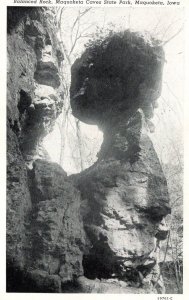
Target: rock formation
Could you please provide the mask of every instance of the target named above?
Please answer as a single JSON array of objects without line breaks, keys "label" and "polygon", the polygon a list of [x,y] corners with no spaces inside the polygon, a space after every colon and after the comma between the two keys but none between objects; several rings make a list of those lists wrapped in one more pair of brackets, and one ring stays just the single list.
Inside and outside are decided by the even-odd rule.
[{"label": "rock formation", "polygon": [[63,57],[59,43],[56,36],[53,9],[8,7],[8,38],[7,139],[7,292],[74,292],[97,293],[154,293],[163,291],[158,262],[159,241],[166,238],[168,230],[164,225],[164,218],[170,211],[166,180],[159,161],[148,134],[148,127],[152,128],[151,118],[157,99],[161,92],[161,83],[164,54],[157,41],[128,31],[112,35],[102,40],[94,41],[74,64],[72,68],[71,103],[74,116],[88,124],[97,124],[104,134],[104,141],[98,156],[98,160],[93,166],[79,174],[68,176],[58,164],[50,162],[47,154],[41,146],[42,139],[52,130],[55,120],[60,113],[63,103],[63,90],[60,73],[60,68]]},{"label": "rock formation", "polygon": [[[27,8],[8,8],[8,100],[8,116],[9,126],[18,138],[21,150],[26,161],[31,162],[34,157],[40,157],[40,145],[44,136],[52,130],[55,121],[57,117],[61,112],[63,101],[63,89],[61,85],[59,70],[63,58],[57,38],[54,34],[55,28],[52,21],[53,15],[47,15],[43,9]],[[42,158],[44,153],[41,154]]]},{"label": "rock formation", "polygon": [[170,211],[167,184],[158,158],[148,134],[148,125],[153,114],[153,109],[156,105],[156,100],[161,92],[162,71],[164,62],[164,56],[163,49],[158,45],[158,41],[144,37],[136,33],[125,31],[92,43],[81,57],[74,64],[72,68],[71,102],[74,116],[89,124],[97,124],[104,134],[104,141],[98,156],[98,161],[91,167],[77,176],[76,181],[82,197],[82,212],[85,230],[91,244],[88,253],[83,256],[84,275],[90,279],[101,278],[115,278],[126,281],[128,285],[142,287],[148,292],[155,286],[163,289],[158,268],[158,240],[166,238],[168,230],[162,224],[162,220]]},{"label": "rock formation", "polygon": [[82,274],[82,247],[84,236],[82,224],[80,217],[80,195],[61,167],[48,161],[48,157],[41,145],[44,136],[52,130],[55,120],[60,113],[63,103],[63,90],[60,78],[60,67],[63,57],[55,32],[55,28],[53,10],[38,8],[15,8],[8,8],[8,63],[7,130],[7,291],[36,292],[60,292],[62,283],[73,280],[73,276]]}]

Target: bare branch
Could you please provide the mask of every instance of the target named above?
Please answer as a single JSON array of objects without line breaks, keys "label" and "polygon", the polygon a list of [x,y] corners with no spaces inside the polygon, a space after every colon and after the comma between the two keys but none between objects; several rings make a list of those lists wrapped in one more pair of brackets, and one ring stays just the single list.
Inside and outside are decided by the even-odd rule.
[{"label": "bare branch", "polygon": [[179,30],[172,36],[167,40],[162,43],[161,46],[164,46],[169,42],[175,38],[183,29],[184,27],[184,23]]},{"label": "bare branch", "polygon": [[156,33],[156,31],[161,21],[161,19],[159,17],[158,20],[154,28],[153,27],[153,32]]},{"label": "bare branch", "polygon": [[70,56],[74,49],[78,39],[78,36],[80,24],[80,18],[78,18],[77,24],[78,24],[76,33],[75,38],[75,39],[70,50],[69,55]]},{"label": "bare branch", "polygon": [[176,100],[178,100],[178,102],[176,103],[178,103],[181,110],[183,109],[179,100],[179,99],[174,93],[169,85],[166,81],[162,82],[166,85],[169,91]]},{"label": "bare branch", "polygon": [[91,10],[92,10],[92,8],[88,8],[86,9],[82,12],[80,13],[80,17],[82,17]]},{"label": "bare branch", "polygon": [[179,21],[181,20],[179,19],[175,20],[173,20],[168,26],[165,30],[161,39],[162,40],[163,40],[165,36],[168,31],[173,25]]},{"label": "bare branch", "polygon": [[181,122],[179,116],[178,118],[178,114],[174,109],[174,108],[170,106],[170,105],[162,95],[161,96],[161,97],[164,103],[170,108],[173,113],[174,111],[174,113],[177,117],[179,123],[182,128],[183,126]]},{"label": "bare branch", "polygon": [[71,66],[71,61],[69,55],[65,46],[63,42],[60,42],[62,46],[63,50],[63,52],[70,66]]}]

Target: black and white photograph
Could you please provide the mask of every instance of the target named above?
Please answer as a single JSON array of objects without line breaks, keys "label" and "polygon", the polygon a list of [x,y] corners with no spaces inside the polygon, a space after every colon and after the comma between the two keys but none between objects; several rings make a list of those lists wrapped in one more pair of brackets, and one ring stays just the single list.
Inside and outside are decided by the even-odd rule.
[{"label": "black and white photograph", "polygon": [[184,116],[186,53],[186,9],[181,5],[137,5],[136,1],[122,5],[116,0],[117,5],[106,4],[96,6],[82,1],[83,5],[70,6],[72,1],[64,1],[59,5],[38,5],[22,2],[6,7],[6,63],[6,156],[6,199],[2,198],[6,207],[6,293],[123,294],[156,294],[165,295],[167,300],[171,300],[170,295],[183,294],[183,226],[184,154]]}]

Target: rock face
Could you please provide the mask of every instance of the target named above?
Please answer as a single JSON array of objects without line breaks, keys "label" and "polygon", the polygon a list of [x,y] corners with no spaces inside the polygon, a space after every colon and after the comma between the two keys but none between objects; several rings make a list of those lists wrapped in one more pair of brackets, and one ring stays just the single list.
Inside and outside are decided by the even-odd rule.
[{"label": "rock face", "polygon": [[59,72],[60,65],[63,58],[58,41],[54,34],[55,28],[52,21],[53,15],[47,14],[48,10],[37,9],[33,8],[18,8],[8,8],[8,100],[8,116],[9,126],[18,138],[21,150],[25,159],[30,163],[35,156],[43,157],[44,153],[41,153],[40,144],[45,135],[52,130],[55,120],[60,113],[63,103],[63,95]]},{"label": "rock face", "polygon": [[[101,127],[104,121],[108,124],[108,119],[113,117],[117,120],[120,113],[130,110],[134,112],[138,108],[142,108],[146,116],[151,117],[153,113],[153,109],[156,105],[156,100],[160,95],[162,82],[161,78],[164,61],[164,53],[162,47],[159,46],[157,41],[146,36],[145,39],[141,34],[128,31],[108,36],[106,39],[93,42],[79,59],[78,58],[72,67],[71,94],[71,98],[73,114],[81,120],[90,124],[97,124]],[[133,115],[130,111],[129,116]]]},{"label": "rock face", "polygon": [[8,9],[8,63],[7,130],[7,292],[61,292],[64,283],[73,280],[74,276],[79,276],[83,274],[82,261],[82,252],[85,234],[83,230],[82,221],[80,217],[80,194],[73,186],[72,182],[60,166],[49,162],[47,155],[41,146],[41,142],[46,134],[52,130],[55,120],[60,113],[63,103],[63,91],[60,76],[60,66],[63,58],[58,41],[55,34],[56,30],[53,20],[54,20],[53,10],[38,8],[28,8],[14,7]]},{"label": "rock face", "polygon": [[93,166],[79,174],[68,177],[62,168],[57,164],[50,162],[47,155],[40,145],[44,137],[51,130],[63,104],[63,92],[60,71],[63,56],[56,36],[53,9],[10,7],[8,11],[8,47],[7,144],[7,292],[33,292],[134,293],[155,293],[164,291],[158,264],[159,241],[166,238],[168,230],[164,223],[164,217],[170,213],[169,200],[166,181],[159,161],[148,134],[148,127],[153,127],[150,121],[157,99],[161,92],[161,81],[164,58],[163,50],[155,40],[143,37],[136,33],[127,32],[111,35],[105,39],[93,42],[75,63],[72,69],[71,102],[74,115],[82,121],[92,124],[97,124],[104,133],[104,141],[98,156],[98,160]]},{"label": "rock face", "polygon": [[28,240],[30,241],[31,249],[28,249],[28,262],[32,260],[32,264],[27,264],[28,270],[28,274],[33,276],[38,283],[38,277],[42,278],[42,284],[36,288],[39,291],[49,291],[48,287],[43,285],[44,280],[48,279],[52,279],[55,284],[54,292],[61,292],[61,286],[65,283],[73,280],[74,276],[78,276],[83,274],[82,261],[82,253],[84,246],[84,239],[85,235],[83,231],[82,221],[80,215],[80,193],[74,188],[73,184],[59,165],[42,160],[36,160],[33,165],[33,169],[30,172],[30,190],[32,198],[32,211],[30,215],[31,220]]},{"label": "rock face", "polygon": [[48,163],[44,160],[36,160],[30,175],[31,181],[30,185],[33,204],[32,225],[32,229],[31,240],[33,236],[33,250],[34,252],[32,265],[36,265],[36,269],[42,269],[50,274],[58,274],[62,277],[62,282],[71,281],[74,275],[82,275],[82,253],[84,242],[84,236],[80,214],[80,194],[74,187],[72,183],[60,166],[54,163]]},{"label": "rock face", "polygon": [[158,260],[158,248],[159,240],[166,238],[168,230],[164,230],[163,219],[170,211],[167,184],[158,158],[148,134],[149,117],[152,117],[156,101],[161,92],[161,81],[164,56],[162,48],[158,45],[158,41],[143,37],[138,34],[127,31],[108,37],[104,40],[98,40],[89,46],[85,53],[75,63],[72,68],[71,102],[74,116],[88,123],[97,124],[104,133],[104,139],[97,163],[75,178],[82,197],[82,212],[85,230],[91,245],[88,253],[84,256],[83,263],[85,276],[90,279],[100,278],[115,278],[125,281],[130,285],[141,287],[148,292],[155,287],[163,292],[163,284],[159,273]]}]

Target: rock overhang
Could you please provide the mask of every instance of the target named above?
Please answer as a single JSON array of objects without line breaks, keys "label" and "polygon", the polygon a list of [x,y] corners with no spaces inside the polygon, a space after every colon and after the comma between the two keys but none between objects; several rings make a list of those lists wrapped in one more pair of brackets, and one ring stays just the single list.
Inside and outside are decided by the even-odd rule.
[{"label": "rock overhang", "polygon": [[[18,159],[14,164],[23,168],[18,176],[11,162],[9,166],[10,196],[13,206],[9,205],[10,237],[14,237],[15,248],[21,249],[17,255],[19,263],[25,254],[19,245],[20,237],[19,225],[15,236],[15,223],[22,224],[21,231],[23,248],[29,258],[26,263],[27,271],[31,265],[33,271],[29,272],[28,287],[34,282],[37,286],[31,287],[31,291],[46,291],[61,292],[66,290],[63,284],[74,280],[82,286],[81,274],[90,277],[112,280],[116,279],[118,283],[124,282],[125,286],[129,286],[132,280],[137,287],[137,293],[147,290],[140,278],[141,274],[149,285],[149,290],[153,291],[154,273],[160,275],[154,266],[158,266],[156,242],[166,238],[168,229],[163,227],[163,217],[170,213],[167,185],[159,161],[151,143],[144,130],[143,114],[149,119],[161,90],[161,81],[164,58],[163,50],[157,41],[150,39],[144,39],[138,33],[127,32],[113,35],[108,39],[88,48],[81,58],[76,61],[72,68],[72,84],[71,91],[73,114],[87,123],[103,125],[105,139],[97,162],[87,170],[68,178],[61,167],[45,160],[35,160],[32,171],[26,171],[24,161],[20,152],[10,149],[10,157]],[[22,36],[27,37],[27,43],[23,43],[26,48],[31,50],[35,61],[31,74],[22,75],[25,80],[19,83],[20,102],[18,106],[21,127],[25,129],[24,134],[17,142],[26,147],[22,149],[24,153],[31,150],[36,141],[35,136],[43,137],[52,127],[54,120],[62,108],[58,87],[54,87],[54,81],[60,61],[56,61],[50,42],[39,22],[29,20],[27,24],[28,33]],[[28,212],[31,219],[29,225],[24,221],[25,213],[22,198],[33,209]],[[26,78],[29,83],[37,70],[42,72],[32,85],[26,86]],[[86,290],[88,279],[84,278],[84,290]],[[28,130],[28,120],[31,121],[32,131]],[[10,134],[10,145],[14,144],[14,140]],[[20,213],[12,218],[12,211]],[[10,246],[10,256],[15,257]],[[54,53],[61,56],[56,47]],[[23,187],[16,184],[23,181]],[[42,75],[44,81],[38,82]],[[16,185],[21,191],[13,189]],[[15,207],[15,202],[22,206]],[[52,81],[48,79],[52,74]],[[35,46],[37,40],[37,53]]]},{"label": "rock overhang", "polygon": [[163,64],[165,60],[163,49],[159,41],[147,35],[142,35],[137,32],[132,32],[126,29],[126,31],[115,33],[108,36],[104,39],[91,42],[81,57],[75,61],[72,67],[72,79],[70,92],[71,98],[71,103],[73,115],[82,121],[91,124],[99,124],[103,123],[105,119],[110,120],[112,116],[130,110],[134,111],[141,107],[147,118],[153,117],[153,110],[156,106],[156,101],[161,93]]},{"label": "rock overhang", "polygon": [[[29,163],[35,155],[39,155],[39,148],[43,139],[53,128],[56,120],[62,111],[63,103],[63,87],[60,74],[61,70],[61,64],[63,60],[63,55],[59,41],[57,37],[54,33],[56,27],[53,19],[53,12],[45,8],[38,8],[8,7],[8,51],[9,65],[8,74],[8,89],[9,93],[8,100],[8,105],[9,123],[19,138],[20,148],[25,158]],[[13,98],[17,101],[12,101]]]}]

